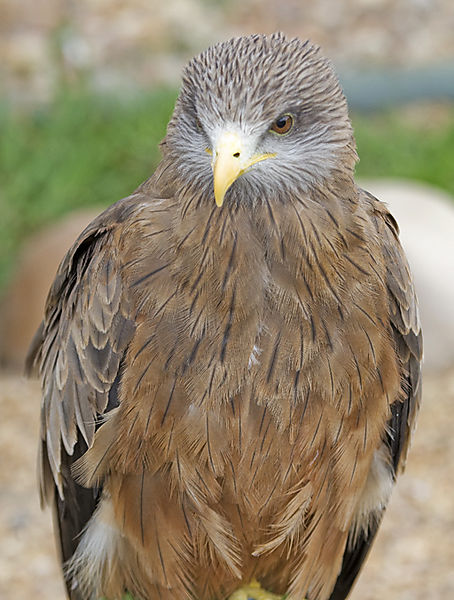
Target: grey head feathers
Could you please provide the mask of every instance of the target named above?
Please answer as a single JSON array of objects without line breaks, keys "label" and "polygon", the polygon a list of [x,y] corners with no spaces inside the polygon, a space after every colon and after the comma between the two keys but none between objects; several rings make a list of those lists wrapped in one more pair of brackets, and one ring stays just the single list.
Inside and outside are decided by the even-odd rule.
[{"label": "grey head feathers", "polygon": [[[177,170],[184,185],[212,197],[212,179],[211,156],[219,132],[229,128],[239,132],[258,153],[274,153],[276,158],[257,164],[235,182],[229,191],[230,203],[236,198],[239,202],[253,201],[261,197],[282,197],[282,192],[304,193],[315,186],[323,186],[335,174],[343,173],[352,180],[357,155],[345,98],[331,64],[321,54],[317,46],[277,33],[270,36],[258,35],[236,38],[214,45],[190,61],[183,74],[183,83],[163,148],[164,152]],[[274,120],[287,113],[294,117],[294,127],[286,136],[278,136],[269,130]]]}]

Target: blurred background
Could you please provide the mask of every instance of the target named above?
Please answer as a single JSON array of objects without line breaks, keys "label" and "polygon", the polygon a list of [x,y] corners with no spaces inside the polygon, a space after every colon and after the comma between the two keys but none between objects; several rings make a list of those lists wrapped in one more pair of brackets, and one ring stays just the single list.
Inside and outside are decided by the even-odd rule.
[{"label": "blurred background", "polygon": [[406,472],[399,483],[370,558],[351,600],[444,600],[454,597],[454,435],[454,206],[454,2],[448,0],[130,0],[0,0],[0,585],[0,599],[64,600],[54,547],[50,514],[39,510],[35,481],[35,452],[38,438],[39,384],[22,378],[22,363],[28,344],[41,318],[45,297],[60,258],[86,224],[103,208],[134,190],[153,170],[159,159],[158,147],[177,94],[181,69],[188,59],[212,43],[237,35],[278,30],[317,42],[336,67],[350,105],[361,160],[356,171],[361,184],[390,205],[401,226],[402,236],[416,279],[425,334],[425,375],[424,402]]}]

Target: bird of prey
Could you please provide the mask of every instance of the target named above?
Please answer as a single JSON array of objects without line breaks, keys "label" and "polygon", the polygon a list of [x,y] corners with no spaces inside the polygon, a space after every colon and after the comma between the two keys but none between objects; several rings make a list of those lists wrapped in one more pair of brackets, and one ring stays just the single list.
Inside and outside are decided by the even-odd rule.
[{"label": "bird of prey", "polygon": [[412,279],[398,237],[398,226],[384,205],[353,182],[357,156],[346,101],[332,68],[315,45],[278,34],[241,37],[213,46],[189,62],[183,74],[182,88],[162,146],[162,159],[154,174],[128,197],[109,207],[82,232],[61,263],[48,297],[44,320],[32,344],[28,365],[39,369],[43,383],[40,452],[41,499],[53,506],[68,595],[72,600],[119,599],[127,590],[138,600],[265,598],[286,594],[292,600],[340,600],[346,598],[372,543],[396,477],[403,465],[420,397],[421,334]]}]

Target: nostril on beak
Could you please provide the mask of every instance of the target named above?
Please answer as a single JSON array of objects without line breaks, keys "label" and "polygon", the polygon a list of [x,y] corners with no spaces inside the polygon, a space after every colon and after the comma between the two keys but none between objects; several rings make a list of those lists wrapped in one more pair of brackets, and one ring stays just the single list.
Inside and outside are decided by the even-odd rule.
[{"label": "nostril on beak", "polygon": [[234,159],[235,158],[239,158],[240,156],[240,152],[237,152],[233,154]]}]

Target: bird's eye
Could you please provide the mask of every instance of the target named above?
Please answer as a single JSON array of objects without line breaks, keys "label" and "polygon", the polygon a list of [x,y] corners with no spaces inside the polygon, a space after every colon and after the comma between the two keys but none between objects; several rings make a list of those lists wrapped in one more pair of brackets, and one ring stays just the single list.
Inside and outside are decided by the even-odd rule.
[{"label": "bird's eye", "polygon": [[198,130],[202,131],[202,125],[199,119],[197,117],[195,120],[196,126]]},{"label": "bird's eye", "polygon": [[283,135],[287,133],[291,130],[294,121],[292,116],[289,114],[284,114],[274,121],[270,129],[272,131],[280,135]]}]

